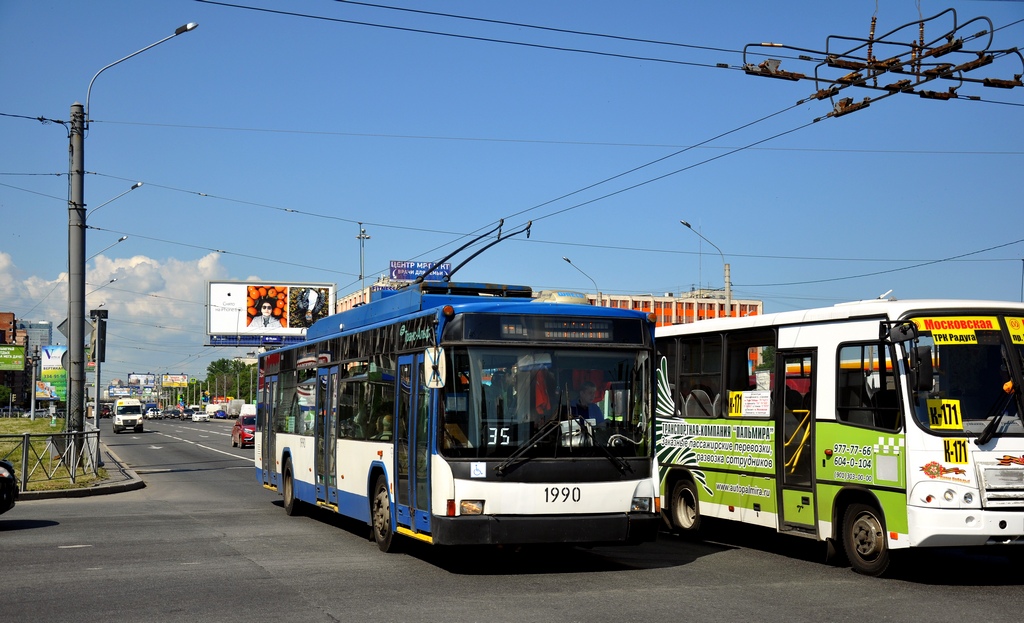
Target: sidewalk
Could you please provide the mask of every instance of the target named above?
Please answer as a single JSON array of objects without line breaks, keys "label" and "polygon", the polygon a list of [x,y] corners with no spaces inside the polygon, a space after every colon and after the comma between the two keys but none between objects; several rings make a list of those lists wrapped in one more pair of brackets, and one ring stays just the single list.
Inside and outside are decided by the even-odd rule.
[{"label": "sidewalk", "polygon": [[100,446],[102,463],[107,472],[107,478],[103,480],[84,487],[60,490],[40,491],[24,491],[18,493],[18,502],[43,499],[83,497],[117,493],[139,489],[145,487],[145,482],[118,457],[101,442]]}]

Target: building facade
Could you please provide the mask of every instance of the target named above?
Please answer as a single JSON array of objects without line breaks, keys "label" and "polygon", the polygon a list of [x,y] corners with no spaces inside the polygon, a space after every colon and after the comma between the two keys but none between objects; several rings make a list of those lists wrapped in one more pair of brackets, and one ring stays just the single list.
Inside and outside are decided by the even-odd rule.
[{"label": "building facade", "polygon": [[24,331],[27,337],[26,348],[26,355],[36,352],[37,348],[41,350],[43,346],[48,346],[52,344],[53,327],[51,322],[44,321],[18,320],[17,325],[18,331]]}]

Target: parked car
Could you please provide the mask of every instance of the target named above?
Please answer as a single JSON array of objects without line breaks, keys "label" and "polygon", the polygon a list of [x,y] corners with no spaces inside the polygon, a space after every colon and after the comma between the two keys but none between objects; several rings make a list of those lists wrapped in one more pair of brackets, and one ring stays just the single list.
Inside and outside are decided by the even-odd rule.
[{"label": "parked car", "polygon": [[161,418],[180,419],[181,415],[180,411],[174,407],[170,409],[165,409],[161,414]]},{"label": "parked car", "polygon": [[0,460],[0,515],[14,507],[19,493],[19,485],[13,464],[6,460]]},{"label": "parked car", "polygon": [[192,422],[208,422],[210,419],[208,415],[204,412],[200,411],[195,411],[191,417]]},{"label": "parked car", "polygon": [[222,410],[217,410],[214,414],[214,418],[219,419],[227,419],[228,416],[226,411]]},{"label": "parked car", "polygon": [[185,420],[191,420],[193,415],[196,411],[190,408],[185,408],[180,414],[180,419]]},{"label": "parked car", "polygon": [[144,415],[146,419],[156,419],[160,417],[160,411],[156,407],[147,409]]},{"label": "parked car", "polygon": [[234,423],[231,435],[232,447],[236,447],[254,446],[255,434],[256,416],[252,415],[241,415]]}]

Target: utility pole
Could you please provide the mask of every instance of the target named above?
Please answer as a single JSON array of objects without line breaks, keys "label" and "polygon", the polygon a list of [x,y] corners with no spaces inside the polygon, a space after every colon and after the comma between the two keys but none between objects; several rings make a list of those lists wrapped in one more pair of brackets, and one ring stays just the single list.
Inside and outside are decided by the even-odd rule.
[{"label": "utility pole", "polygon": [[367,235],[365,230],[362,226],[362,222],[359,222],[360,232],[357,236],[360,246],[360,279],[361,283],[360,302],[364,303],[367,302],[365,296],[365,285],[364,262],[364,242],[372,237]]},{"label": "utility pole", "polygon": [[101,387],[101,364],[105,359],[106,324],[108,315],[108,310],[104,309],[95,309],[90,311],[90,316],[94,321],[92,354],[95,362],[95,384],[94,421],[97,431],[100,427],[100,415],[101,407],[100,403]]},{"label": "utility pole", "polygon": [[68,241],[69,272],[68,295],[68,340],[67,429],[74,432],[84,431],[85,350],[84,346],[85,310],[85,285],[86,243],[84,189],[84,144],[85,116],[82,104],[77,101],[71,105],[70,170],[70,187]]},{"label": "utility pole", "polygon": [[36,407],[36,371],[40,360],[39,353],[39,347],[35,345],[33,354],[30,359],[32,368],[31,376],[30,397],[30,420],[34,422],[34,418]]}]

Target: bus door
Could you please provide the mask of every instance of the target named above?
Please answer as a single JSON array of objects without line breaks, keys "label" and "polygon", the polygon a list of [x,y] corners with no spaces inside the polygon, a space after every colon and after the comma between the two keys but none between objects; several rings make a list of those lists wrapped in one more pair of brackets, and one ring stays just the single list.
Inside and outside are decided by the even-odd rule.
[{"label": "bus door", "polygon": [[[316,404],[315,437],[315,478],[317,501],[337,503],[336,460],[337,430],[337,397],[338,366],[318,370]],[[329,499],[329,494],[333,499]]]},{"label": "bus door", "polygon": [[776,420],[776,454],[779,509],[779,530],[784,531],[815,531],[816,509],[814,490],[814,461],[813,450],[815,426],[814,407],[814,351],[779,351],[776,356],[774,416]]},{"label": "bus door", "polygon": [[273,433],[274,417],[273,400],[276,395],[278,378],[276,375],[266,378],[257,395],[257,427],[260,440],[260,457],[263,483],[269,485],[277,485],[277,479],[274,472],[276,452],[275,441],[276,437]]},{"label": "bus door", "polygon": [[395,441],[396,473],[395,493],[396,497],[396,520],[398,525],[406,526],[417,532],[430,532],[427,467],[429,456],[428,450],[429,392],[420,376],[423,365],[423,354],[405,356],[399,357],[396,394],[398,398]]}]

